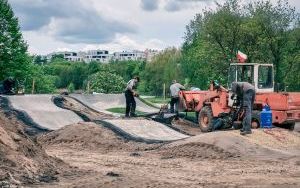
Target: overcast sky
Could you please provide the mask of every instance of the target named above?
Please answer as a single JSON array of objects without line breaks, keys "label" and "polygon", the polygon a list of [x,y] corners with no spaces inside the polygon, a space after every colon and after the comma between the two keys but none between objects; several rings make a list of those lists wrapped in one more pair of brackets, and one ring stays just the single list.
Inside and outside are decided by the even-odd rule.
[{"label": "overcast sky", "polygon": [[[215,1],[221,4],[225,0],[8,0],[11,4],[16,15],[19,19],[23,35],[29,46],[29,52],[33,54],[46,54],[55,51],[61,51],[68,50],[79,51],[93,49],[101,49],[110,50],[111,52],[127,50],[162,49],[172,46],[179,47],[182,43],[185,30],[185,27],[193,17],[203,9],[216,7]],[[289,0],[290,4],[300,10],[300,0]],[[251,0],[242,0],[246,2]]]}]

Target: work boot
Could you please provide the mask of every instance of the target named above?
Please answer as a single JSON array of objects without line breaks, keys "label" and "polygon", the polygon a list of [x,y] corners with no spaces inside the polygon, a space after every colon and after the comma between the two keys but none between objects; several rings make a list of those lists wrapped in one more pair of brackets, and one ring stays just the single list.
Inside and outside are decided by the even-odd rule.
[{"label": "work boot", "polygon": [[240,132],[244,132],[244,131],[243,127],[241,130],[240,128]]},{"label": "work boot", "polygon": [[134,113],[132,113],[131,112],[130,117],[136,117],[138,116]]},{"label": "work boot", "polygon": [[243,135],[252,134],[252,133],[251,129],[250,131],[244,131],[240,132],[240,135]]}]

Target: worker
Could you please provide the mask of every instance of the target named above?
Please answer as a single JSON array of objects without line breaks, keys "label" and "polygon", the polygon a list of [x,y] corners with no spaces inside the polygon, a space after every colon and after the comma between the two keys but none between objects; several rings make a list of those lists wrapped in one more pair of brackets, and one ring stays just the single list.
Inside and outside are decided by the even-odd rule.
[{"label": "worker", "polygon": [[233,82],[232,85],[231,89],[233,93],[237,95],[238,99],[240,99],[242,102],[244,113],[245,113],[242,124],[243,124],[243,128],[241,130],[241,135],[251,134],[252,133],[251,129],[252,113],[253,105],[255,98],[255,90],[254,86],[247,82]]},{"label": "worker", "polygon": [[14,77],[10,77],[6,79],[5,79],[1,85],[0,86],[0,94],[11,95],[15,94],[14,90],[13,92],[16,83],[14,79],[12,78]]},{"label": "worker", "polygon": [[[173,80],[171,85],[170,88],[171,101],[170,102],[170,109],[171,113],[172,113],[176,112],[174,113],[178,114],[178,110],[179,96],[179,92],[180,90],[184,90],[185,88],[184,86],[179,83],[178,84],[176,80]],[[174,107],[175,105],[175,109],[174,111]]]},{"label": "worker", "polygon": [[126,108],[125,117],[134,117],[136,116],[135,112],[136,106],[136,102],[134,98],[134,97],[138,97],[138,93],[135,91],[137,87],[138,81],[139,83],[140,79],[138,76],[136,76],[128,82],[125,91],[126,104]]}]

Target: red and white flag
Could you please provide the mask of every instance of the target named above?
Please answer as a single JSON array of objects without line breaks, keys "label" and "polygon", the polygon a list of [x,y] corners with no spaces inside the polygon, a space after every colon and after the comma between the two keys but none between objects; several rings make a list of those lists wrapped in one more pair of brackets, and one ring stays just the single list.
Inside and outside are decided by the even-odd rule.
[{"label": "red and white flag", "polygon": [[243,53],[240,51],[238,51],[237,56],[238,62],[240,63],[244,63],[247,59],[247,55]]}]

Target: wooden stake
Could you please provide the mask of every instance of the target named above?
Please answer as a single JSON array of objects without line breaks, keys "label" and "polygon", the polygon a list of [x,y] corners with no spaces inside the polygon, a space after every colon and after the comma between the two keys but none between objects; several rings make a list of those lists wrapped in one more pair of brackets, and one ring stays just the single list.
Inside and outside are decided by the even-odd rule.
[{"label": "wooden stake", "polygon": [[32,84],[32,92],[30,93],[34,94],[35,88],[35,79],[33,79]]}]

